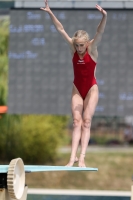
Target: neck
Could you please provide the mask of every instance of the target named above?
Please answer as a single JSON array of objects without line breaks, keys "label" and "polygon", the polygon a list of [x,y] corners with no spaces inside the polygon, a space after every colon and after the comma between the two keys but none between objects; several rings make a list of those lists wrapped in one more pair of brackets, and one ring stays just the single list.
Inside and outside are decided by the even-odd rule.
[{"label": "neck", "polygon": [[87,49],[84,53],[80,54],[78,52],[79,57],[83,58],[86,53]]}]

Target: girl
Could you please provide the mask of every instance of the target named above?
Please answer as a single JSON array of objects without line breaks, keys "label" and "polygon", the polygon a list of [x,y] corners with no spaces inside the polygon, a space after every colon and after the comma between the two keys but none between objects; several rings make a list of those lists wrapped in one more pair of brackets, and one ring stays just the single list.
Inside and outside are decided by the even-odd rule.
[{"label": "girl", "polygon": [[[79,167],[86,167],[84,160],[88,144],[90,137],[90,131],[92,118],[94,114],[98,101],[98,88],[95,75],[96,66],[98,55],[97,47],[101,39],[106,25],[107,15],[106,11],[102,9],[98,4],[96,7],[102,14],[102,18],[100,23],[97,28],[97,31],[94,37],[91,41],[87,32],[83,30],[79,30],[75,32],[72,38],[70,38],[64,29],[62,25],[55,16],[51,10],[48,5],[48,1],[45,0],[45,8],[40,9],[45,11],[50,15],[51,19],[55,26],[57,30],[63,37],[69,46],[72,57],[73,66],[74,72],[74,77],[72,93],[71,105],[73,121],[72,143],[70,160],[66,166],[73,166],[74,163],[77,162]],[[81,139],[81,152],[78,160],[76,155],[78,148],[79,142]]]}]

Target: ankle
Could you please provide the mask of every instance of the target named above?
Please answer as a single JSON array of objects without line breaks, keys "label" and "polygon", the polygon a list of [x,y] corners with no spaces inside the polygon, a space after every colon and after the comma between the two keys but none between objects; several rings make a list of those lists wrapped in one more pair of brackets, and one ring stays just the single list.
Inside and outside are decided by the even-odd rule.
[{"label": "ankle", "polygon": [[75,159],[77,157],[74,153],[74,155],[70,155],[70,158]]},{"label": "ankle", "polygon": [[85,154],[84,153],[80,153],[80,157],[81,156],[85,157]]}]

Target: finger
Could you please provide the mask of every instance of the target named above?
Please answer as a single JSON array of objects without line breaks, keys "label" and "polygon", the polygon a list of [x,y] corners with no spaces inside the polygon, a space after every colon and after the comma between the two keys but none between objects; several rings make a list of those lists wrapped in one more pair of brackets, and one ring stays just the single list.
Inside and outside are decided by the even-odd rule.
[{"label": "finger", "polygon": [[99,10],[100,10],[98,6],[96,4],[96,8]]},{"label": "finger", "polygon": [[97,4],[96,5],[97,7],[101,7]]},{"label": "finger", "polygon": [[96,3],[96,7],[100,9],[102,9],[102,7],[97,4]]},{"label": "finger", "polygon": [[99,10],[103,9],[98,5],[96,5],[97,9]]},{"label": "finger", "polygon": [[40,8],[40,9],[45,11],[45,8]]}]

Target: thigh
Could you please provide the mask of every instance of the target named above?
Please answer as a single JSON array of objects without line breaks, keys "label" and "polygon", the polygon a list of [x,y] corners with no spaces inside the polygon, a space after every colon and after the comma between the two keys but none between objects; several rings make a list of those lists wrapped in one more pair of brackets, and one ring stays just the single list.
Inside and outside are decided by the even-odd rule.
[{"label": "thigh", "polygon": [[98,87],[99,86],[96,85],[92,86],[92,87],[88,93],[84,101],[84,105],[83,108],[84,106],[84,111],[83,115],[84,119],[88,118],[91,119],[94,114],[98,101],[99,92],[98,91]]},{"label": "thigh", "polygon": [[82,118],[83,106],[83,100],[75,86],[73,85],[72,93],[71,106],[73,118],[80,119]]}]

